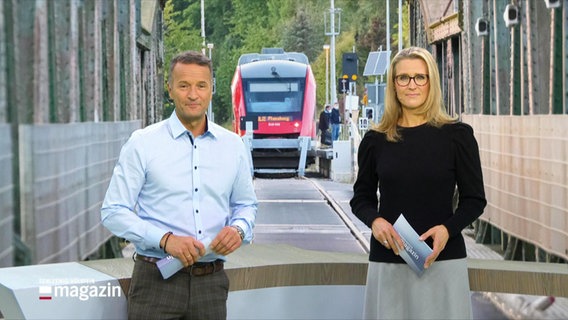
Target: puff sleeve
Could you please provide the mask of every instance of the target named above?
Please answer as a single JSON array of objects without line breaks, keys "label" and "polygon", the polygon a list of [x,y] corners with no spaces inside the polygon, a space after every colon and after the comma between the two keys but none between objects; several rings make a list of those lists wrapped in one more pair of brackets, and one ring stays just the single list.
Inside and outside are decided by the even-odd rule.
[{"label": "puff sleeve", "polygon": [[459,233],[466,227],[473,222],[482,214],[487,202],[485,196],[484,185],[478,144],[475,138],[473,129],[470,125],[463,123],[457,123],[451,126],[451,135],[456,174],[456,180],[459,196],[459,201],[457,207],[453,216],[444,224],[449,232],[450,236],[454,236]]}]

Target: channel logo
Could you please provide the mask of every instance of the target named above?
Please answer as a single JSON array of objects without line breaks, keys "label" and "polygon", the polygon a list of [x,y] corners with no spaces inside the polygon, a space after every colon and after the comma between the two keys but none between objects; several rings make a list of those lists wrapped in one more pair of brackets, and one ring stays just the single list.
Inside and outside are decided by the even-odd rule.
[{"label": "channel logo", "polygon": [[47,285],[44,283],[38,287],[39,293],[39,300],[44,300],[49,301],[58,298],[71,298],[78,299],[82,301],[86,301],[92,298],[107,298],[122,297],[122,288],[118,285],[112,285],[109,281],[104,285],[96,285],[93,279],[92,281],[86,282]]},{"label": "channel logo", "polygon": [[40,286],[39,289],[39,300],[51,300],[52,298],[52,287],[50,286]]}]

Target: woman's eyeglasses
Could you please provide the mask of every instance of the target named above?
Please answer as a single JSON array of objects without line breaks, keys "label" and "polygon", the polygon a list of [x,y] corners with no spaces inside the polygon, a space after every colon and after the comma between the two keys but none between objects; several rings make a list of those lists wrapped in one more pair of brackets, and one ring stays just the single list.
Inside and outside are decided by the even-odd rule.
[{"label": "woman's eyeglasses", "polygon": [[395,76],[395,82],[400,86],[407,86],[409,85],[411,80],[415,80],[414,81],[417,86],[423,86],[427,84],[429,80],[429,76],[425,74],[416,74],[416,75],[412,77],[406,74],[401,74],[403,75],[399,75]]}]

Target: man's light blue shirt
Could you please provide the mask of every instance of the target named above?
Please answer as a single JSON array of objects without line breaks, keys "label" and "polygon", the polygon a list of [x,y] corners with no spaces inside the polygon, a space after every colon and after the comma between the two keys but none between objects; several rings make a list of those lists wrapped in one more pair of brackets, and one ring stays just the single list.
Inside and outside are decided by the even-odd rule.
[{"label": "man's light blue shirt", "polygon": [[[174,111],[170,118],[134,132],[122,149],[101,209],[102,224],[115,235],[127,239],[135,245],[137,254],[160,258],[167,256],[159,246],[161,238],[170,230],[174,235],[191,236],[205,243],[213,240],[224,226],[240,226],[245,234],[244,243],[250,243],[253,237],[254,223],[258,204],[254,190],[247,151],[239,136],[209,121],[207,131],[196,138],[182,125]],[[224,257],[209,253],[199,261],[209,261]]]}]

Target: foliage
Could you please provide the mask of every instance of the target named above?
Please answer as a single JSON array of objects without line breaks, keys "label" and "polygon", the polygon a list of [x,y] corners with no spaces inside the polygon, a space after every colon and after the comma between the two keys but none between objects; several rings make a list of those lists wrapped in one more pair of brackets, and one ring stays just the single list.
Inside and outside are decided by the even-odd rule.
[{"label": "foliage", "polygon": [[[403,4],[402,10],[403,14],[402,15],[402,47],[408,47],[410,44],[410,33],[409,28],[410,24],[409,19],[410,21],[409,11],[410,9],[408,4],[404,5]],[[398,47],[399,36],[398,33],[398,15],[396,18],[396,22],[393,26],[393,27],[396,31],[393,35],[393,44],[397,46]]]},{"label": "foliage", "polygon": [[[181,51],[188,50],[199,50],[201,47],[202,39],[200,35],[200,24],[195,22],[200,20],[199,14],[200,10],[200,5],[199,1],[184,7],[180,6],[183,1],[168,1],[165,6],[164,11],[164,26],[165,30],[164,43],[164,49],[165,61],[168,63],[175,54]],[[169,63],[164,64],[169,66]]]},{"label": "foliage", "polygon": [[[205,0],[205,42],[201,34],[201,0],[167,0],[164,11],[164,38],[165,72],[167,77],[169,61],[177,53],[184,50],[201,50],[205,43],[214,43],[211,53],[216,79],[216,93],[213,99],[213,109],[216,122],[228,127],[232,119],[231,92],[230,87],[238,59],[242,54],[258,52],[265,47],[281,47],[288,51],[304,52],[310,60],[318,88],[317,99],[320,109],[325,101],[325,53],[322,45],[329,42],[329,37],[325,35],[324,20],[329,24],[330,0]],[[382,45],[386,48],[385,1],[367,0],[335,0],[335,8],[341,9],[341,33],[336,38],[336,71],[338,75],[341,71],[342,53],[356,51],[359,58],[359,70],[362,75],[368,53]],[[395,26],[398,21],[397,0],[390,0],[391,41],[396,46],[398,39],[397,30]],[[358,81],[358,86],[362,88],[364,79],[361,75]],[[408,41],[408,30],[403,29],[405,40]],[[403,22],[406,27],[407,17],[403,17]],[[409,11],[406,4],[405,12]]]},{"label": "foliage", "polygon": [[317,27],[313,24],[312,20],[306,11],[299,9],[294,17],[288,24],[284,30],[286,31],[282,34],[283,40],[283,48],[289,52],[304,52],[310,61],[314,60],[321,51],[323,46],[324,38],[321,33],[317,32]]}]

